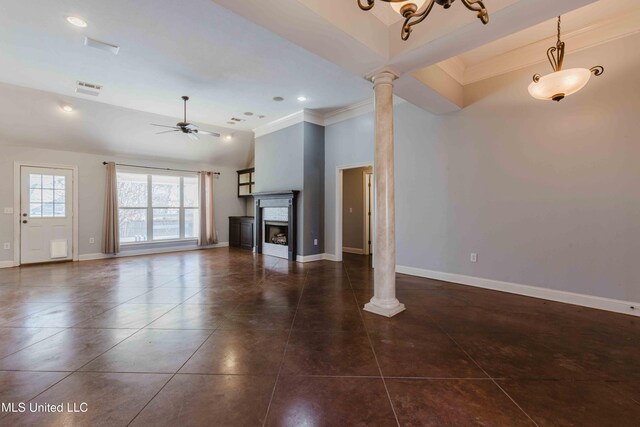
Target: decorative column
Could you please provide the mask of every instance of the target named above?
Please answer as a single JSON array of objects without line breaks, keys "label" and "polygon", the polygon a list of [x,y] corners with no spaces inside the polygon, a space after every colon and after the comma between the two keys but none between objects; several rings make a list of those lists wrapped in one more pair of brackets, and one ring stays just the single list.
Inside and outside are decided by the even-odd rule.
[{"label": "decorative column", "polygon": [[374,165],[375,187],[375,234],[374,260],[375,264],[374,275],[374,295],[369,303],[365,305],[364,310],[387,317],[391,317],[405,310],[405,306],[396,299],[396,283],[395,278],[396,270],[395,211],[394,170],[393,81],[399,77],[389,70],[382,70],[367,77],[373,82],[375,97],[375,154]]}]

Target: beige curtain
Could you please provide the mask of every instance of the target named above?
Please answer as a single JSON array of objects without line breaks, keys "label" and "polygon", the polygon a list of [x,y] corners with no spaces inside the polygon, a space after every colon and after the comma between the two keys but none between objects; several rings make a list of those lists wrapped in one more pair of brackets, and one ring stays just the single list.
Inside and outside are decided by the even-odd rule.
[{"label": "beige curtain", "polygon": [[213,244],[218,243],[218,238],[215,223],[213,198],[214,190],[214,173],[203,171],[199,173],[200,198],[200,231],[199,246],[207,246]]},{"label": "beige curtain", "polygon": [[103,227],[103,253],[108,254],[116,254],[120,251],[119,234],[118,201],[117,194],[117,183],[116,164],[110,161],[106,166],[107,171],[104,220]]}]

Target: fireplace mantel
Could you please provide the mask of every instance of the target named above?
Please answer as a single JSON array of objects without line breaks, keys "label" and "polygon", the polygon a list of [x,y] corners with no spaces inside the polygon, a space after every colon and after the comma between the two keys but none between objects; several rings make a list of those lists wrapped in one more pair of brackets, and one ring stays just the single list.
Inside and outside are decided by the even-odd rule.
[{"label": "fireplace mantel", "polygon": [[256,237],[256,253],[263,253],[263,245],[264,241],[263,230],[263,208],[288,208],[288,234],[287,238],[288,248],[288,260],[292,261],[296,261],[297,250],[296,246],[297,238],[297,211],[296,204],[299,191],[293,190],[287,190],[283,191],[261,192],[251,194],[255,199]]}]

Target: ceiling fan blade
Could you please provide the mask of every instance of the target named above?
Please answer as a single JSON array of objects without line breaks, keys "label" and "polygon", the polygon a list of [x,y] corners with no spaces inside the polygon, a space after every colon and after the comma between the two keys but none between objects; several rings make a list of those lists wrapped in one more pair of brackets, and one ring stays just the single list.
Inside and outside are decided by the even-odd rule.
[{"label": "ceiling fan blade", "polygon": [[170,126],[155,124],[150,124],[153,126],[169,128],[174,129],[180,130],[178,129],[181,129],[175,126]]},{"label": "ceiling fan blade", "polygon": [[198,136],[194,133],[187,133],[187,136],[191,139],[195,141],[199,140]]},{"label": "ceiling fan blade", "polygon": [[201,131],[200,130],[196,131],[196,133],[204,135],[208,135],[216,137],[220,137],[220,135],[221,134],[207,131]]},{"label": "ceiling fan blade", "polygon": [[164,134],[169,133],[177,132],[181,130],[178,129],[174,129],[176,130],[172,130],[164,131],[156,133],[156,135]]}]

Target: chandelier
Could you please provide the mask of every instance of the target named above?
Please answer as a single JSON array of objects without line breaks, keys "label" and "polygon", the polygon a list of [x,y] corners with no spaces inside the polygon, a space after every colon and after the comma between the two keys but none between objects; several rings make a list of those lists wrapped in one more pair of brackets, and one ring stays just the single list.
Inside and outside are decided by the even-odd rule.
[{"label": "chandelier", "polygon": [[[401,33],[402,40],[407,40],[412,32],[412,27],[422,22],[429,14],[436,3],[448,9],[455,0],[380,0],[390,3],[394,10],[405,18]],[[470,10],[477,12],[477,16],[484,24],[488,24],[489,18],[488,13],[482,1],[480,0],[461,0],[464,5]],[[357,0],[359,7],[363,10],[367,11],[372,9],[375,4],[375,0]],[[428,6],[424,6],[428,2]]]},{"label": "chandelier", "polygon": [[545,76],[538,74],[534,75],[533,80],[528,89],[531,96],[537,99],[544,100],[552,100],[558,102],[567,96],[577,92],[586,86],[592,74],[599,77],[604,71],[603,66],[595,66],[589,69],[583,68],[575,68],[562,70],[565,53],[565,43],[561,41],[561,17],[558,15],[558,22],[557,31],[558,33],[556,46],[550,47],[547,52],[547,56],[554,72]]}]

